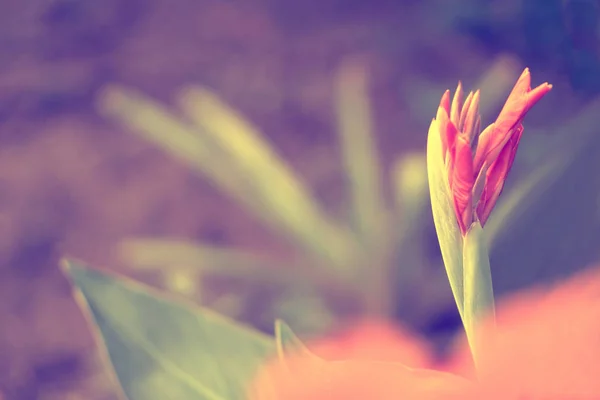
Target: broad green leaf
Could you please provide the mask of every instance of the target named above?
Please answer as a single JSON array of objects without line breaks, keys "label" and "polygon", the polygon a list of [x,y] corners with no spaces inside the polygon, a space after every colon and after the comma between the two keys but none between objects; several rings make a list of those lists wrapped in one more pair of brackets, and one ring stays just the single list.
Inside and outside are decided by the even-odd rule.
[{"label": "broad green leaf", "polygon": [[338,129],[341,151],[349,189],[352,213],[352,218],[355,228],[362,238],[363,243],[369,246],[376,244],[383,229],[384,215],[386,211],[382,196],[381,179],[382,175],[376,146],[372,119],[369,102],[367,73],[364,66],[354,61],[347,61],[342,66],[336,76],[336,98]]},{"label": "broad green leaf", "polygon": [[278,156],[267,140],[263,138],[259,131],[234,110],[205,88],[190,88],[180,96],[180,103],[191,121],[220,148],[225,162],[236,168],[237,174],[250,184],[256,197],[260,200],[272,223],[283,232],[290,235],[293,241],[305,250],[323,259],[326,265],[339,269],[347,266],[353,246],[353,238],[348,230],[339,226],[320,207],[317,202],[283,159]]},{"label": "broad green leaf", "polygon": [[74,261],[67,261],[65,265],[65,272],[75,286],[76,298],[80,301],[80,305],[96,329],[99,344],[105,352],[123,391],[129,400],[163,400],[167,399],[206,400],[235,400],[244,398],[247,385],[263,362],[276,354],[275,343],[271,338],[208,310],[169,300],[159,293],[138,283],[104,272],[88,268]]},{"label": "broad green leaf", "polygon": [[470,228],[464,239],[463,258],[464,284],[464,301],[463,322],[469,343],[474,359],[477,365],[479,345],[478,340],[476,336],[477,328],[483,317],[488,317],[494,314],[494,298],[490,265],[486,242],[483,230],[479,222],[475,222]]},{"label": "broad green leaf", "polygon": [[462,253],[463,247],[462,238],[450,196],[450,191],[442,151],[442,145],[439,130],[439,123],[434,119],[429,128],[427,144],[427,167],[433,217],[443,260],[459,312],[463,317],[463,306],[464,302],[463,291],[463,258]]}]

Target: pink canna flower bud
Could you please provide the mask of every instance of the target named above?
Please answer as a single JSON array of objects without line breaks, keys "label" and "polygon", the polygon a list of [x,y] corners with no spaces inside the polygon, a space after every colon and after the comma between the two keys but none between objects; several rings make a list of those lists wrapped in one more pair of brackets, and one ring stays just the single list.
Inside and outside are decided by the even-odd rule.
[{"label": "pink canna flower bud", "polygon": [[469,93],[463,104],[463,86],[459,83],[452,102],[450,102],[450,92],[446,91],[442,97],[436,117],[440,131],[443,153],[451,196],[460,230],[464,236],[472,224],[477,220],[484,226],[503,188],[507,176],[513,163],[523,130],[522,122],[529,109],[551,90],[552,86],[546,82],[531,90],[529,69],[525,69],[515,85],[495,122],[488,126],[480,134],[479,91]]}]

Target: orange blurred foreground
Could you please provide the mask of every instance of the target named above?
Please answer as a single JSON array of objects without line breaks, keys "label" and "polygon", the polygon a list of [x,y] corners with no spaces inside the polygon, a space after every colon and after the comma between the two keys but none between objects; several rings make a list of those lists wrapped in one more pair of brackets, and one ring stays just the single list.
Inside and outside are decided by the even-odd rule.
[{"label": "orange blurred foreground", "polygon": [[395,400],[399,399],[534,400],[587,400],[600,399],[600,292],[600,271],[594,270],[583,274],[565,283],[552,288],[536,289],[517,295],[500,305],[496,315],[496,325],[486,321],[480,326],[483,343],[478,379],[463,379],[472,369],[471,356],[467,344],[459,346],[445,370],[453,373],[416,368],[431,366],[428,350],[421,342],[404,333],[396,332],[384,324],[361,324],[345,335],[319,341],[310,346],[312,351],[329,359],[346,359],[351,361],[326,362],[304,355],[290,355],[285,361],[275,360],[263,369],[252,385],[250,398],[264,400],[286,399]]}]

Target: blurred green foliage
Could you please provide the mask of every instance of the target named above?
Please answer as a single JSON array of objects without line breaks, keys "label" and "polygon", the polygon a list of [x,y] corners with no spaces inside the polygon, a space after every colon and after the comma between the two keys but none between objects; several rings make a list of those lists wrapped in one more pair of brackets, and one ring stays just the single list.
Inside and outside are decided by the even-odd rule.
[{"label": "blurred green foliage", "polygon": [[412,218],[425,203],[426,183],[423,154],[398,159],[393,176],[395,203],[407,217],[404,224],[397,216],[398,212],[384,201],[381,167],[377,152],[369,105],[367,73],[360,60],[350,60],[342,66],[336,78],[335,93],[338,130],[350,207],[347,220],[340,221],[325,213],[302,181],[276,153],[258,129],[205,88],[187,88],[178,98],[184,115],[178,114],[132,90],[118,87],[107,88],[99,106],[107,116],[125,123],[134,132],[177,157],[229,195],[295,248],[298,256],[287,259],[205,244],[194,244],[171,240],[133,239],[123,243],[122,252],[127,262],[141,268],[197,268],[204,275],[227,275],[288,285],[304,282],[319,285],[324,281],[355,295],[370,313],[385,315],[393,311],[393,296],[390,292],[394,287],[390,279],[393,251],[401,246],[399,241],[410,237],[409,231],[417,222]]},{"label": "blurred green foliage", "polygon": [[[124,242],[120,250],[126,262],[140,271],[158,271],[166,277],[175,292],[203,291],[204,278],[218,276],[234,277],[250,285],[279,287],[268,318],[285,318],[302,332],[322,332],[336,322],[337,314],[328,298],[342,295],[358,303],[358,310],[371,316],[390,317],[398,307],[410,307],[401,294],[415,284],[416,272],[428,268],[431,263],[420,237],[429,223],[426,170],[424,153],[409,153],[394,161],[389,184],[395,201],[386,202],[382,166],[376,150],[374,128],[369,106],[367,71],[359,60],[351,60],[343,65],[336,77],[335,93],[338,134],[350,207],[346,218],[341,221],[325,212],[303,182],[269,144],[258,129],[206,88],[189,88],[179,98],[182,114],[129,89],[110,86],[99,103],[103,114],[130,127],[133,132],[178,158],[237,202],[294,248],[294,256],[284,257],[247,250],[175,239],[133,238]],[[276,349],[266,337],[245,331],[205,310],[193,311],[129,282],[73,265],[68,271],[95,322],[121,384],[131,399],[153,397],[167,379],[182,393],[203,392],[202,398],[221,398],[240,387],[220,382],[215,368],[238,350],[241,364],[225,366],[244,375]],[[484,232],[490,248],[494,286],[501,294],[515,283],[530,283],[540,270],[551,269],[565,273],[565,265],[579,267],[597,253],[599,183],[594,172],[598,167],[597,103],[554,132],[555,140],[533,130],[525,135],[521,152],[534,161],[532,166],[520,166],[525,178],[508,185]],[[502,58],[481,80],[487,99],[482,102],[483,113],[495,107],[511,83],[508,78],[515,64]],[[227,300],[237,306],[244,303],[244,293],[231,292]],[[287,328],[279,323],[278,338],[295,342]],[[190,375],[211,386],[205,389],[187,381]],[[539,152],[535,141],[553,142]],[[184,285],[186,277],[198,284],[195,288]],[[248,339],[255,342],[252,351],[245,347]],[[239,340],[226,335],[243,335]],[[528,146],[527,137],[534,138]],[[433,262],[441,267],[439,258]]]},{"label": "blurred green foliage", "polygon": [[[299,312],[292,312],[293,307],[278,308],[299,317],[304,314],[297,288],[303,287],[314,296],[327,296],[328,289],[335,288],[357,301],[365,312],[390,316],[399,307],[405,307],[401,292],[412,284],[416,275],[413,271],[423,268],[430,262],[421,238],[427,223],[427,206],[425,160],[423,153],[407,153],[393,162],[390,185],[395,199],[389,204],[385,198],[386,185],[378,154],[369,102],[368,74],[362,60],[350,59],[342,65],[335,77],[334,94],[338,133],[345,181],[350,205],[346,219],[339,220],[324,211],[309,189],[272,147],[257,128],[206,88],[187,88],[178,98],[182,114],[129,89],[114,87],[107,88],[100,102],[100,108],[108,117],[122,122],[143,138],[166,150],[213,183],[296,249],[295,255],[288,258],[233,248],[173,239],[137,238],[126,241],[121,248],[126,263],[145,270],[159,270],[167,277],[178,274],[171,282],[183,281],[182,272],[199,283],[196,291],[201,291],[202,278],[208,276],[232,276],[250,282],[262,282],[286,288],[278,300],[286,304],[286,293],[292,293]],[[538,213],[561,214],[539,206],[546,190],[568,184],[562,174],[592,138],[587,133],[552,144],[555,138],[565,137],[564,131],[584,130],[594,126],[594,111],[586,111],[549,135],[527,130],[519,155],[537,160],[534,166],[514,168],[524,177],[517,182],[512,177],[485,230],[493,260],[503,255],[497,262],[502,268],[492,266],[500,294],[514,287],[510,282],[534,283],[518,278],[527,275],[510,266],[520,264],[516,250],[536,239],[516,239],[511,230],[518,230],[527,215]],[[519,68],[515,59],[503,55],[480,77],[478,86],[483,90],[482,112],[484,116],[500,105]],[[319,331],[335,320],[335,312],[328,309],[328,302],[313,301],[306,297],[306,303],[326,310],[311,310],[328,321],[320,326],[314,320],[309,324]],[[414,104],[430,103],[429,90],[416,90],[415,95],[427,96]],[[534,271],[548,267],[547,261],[539,260],[527,270]],[[439,97],[439,91],[431,88],[431,98]],[[562,196],[569,201],[568,190],[562,188]],[[587,206],[579,209],[592,212]],[[311,286],[322,290],[307,290]]]},{"label": "blurred green foliage", "polygon": [[88,268],[74,261],[66,261],[65,272],[76,288],[76,298],[89,319],[96,327],[95,331],[107,359],[114,368],[115,377],[129,400],[197,399],[202,400],[241,399],[245,397],[248,383],[258,368],[268,358],[276,354],[274,341],[267,336],[229,320],[210,311],[175,302],[136,283]]}]

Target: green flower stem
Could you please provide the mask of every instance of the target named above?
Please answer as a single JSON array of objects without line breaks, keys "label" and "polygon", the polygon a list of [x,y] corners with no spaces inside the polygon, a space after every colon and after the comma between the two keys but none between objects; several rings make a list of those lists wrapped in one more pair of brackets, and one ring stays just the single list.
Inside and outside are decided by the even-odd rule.
[{"label": "green flower stem", "polygon": [[495,313],[494,298],[490,265],[488,252],[483,230],[479,222],[475,222],[471,227],[464,238],[463,245],[463,280],[464,288],[463,323],[476,368],[477,368],[479,351],[481,344],[477,332],[478,326],[484,316],[485,318],[493,317]]}]

